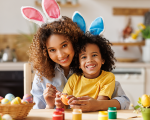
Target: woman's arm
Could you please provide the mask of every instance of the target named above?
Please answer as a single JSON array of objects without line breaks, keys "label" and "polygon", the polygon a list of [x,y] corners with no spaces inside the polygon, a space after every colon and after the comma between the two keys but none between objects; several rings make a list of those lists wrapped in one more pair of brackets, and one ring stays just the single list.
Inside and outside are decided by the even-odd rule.
[{"label": "woman's arm", "polygon": [[33,101],[35,102],[35,106],[34,104],[33,109],[45,109],[46,105],[46,103],[43,96],[43,89],[40,82],[38,81],[38,77],[35,73],[35,75],[32,86],[32,90],[30,91],[33,96]]},{"label": "woman's arm", "polygon": [[120,109],[124,110],[125,109],[129,109],[130,104],[130,100],[129,99],[124,92],[122,88],[120,83],[117,81],[115,83],[115,89],[112,96],[112,100],[117,100],[120,104]]}]

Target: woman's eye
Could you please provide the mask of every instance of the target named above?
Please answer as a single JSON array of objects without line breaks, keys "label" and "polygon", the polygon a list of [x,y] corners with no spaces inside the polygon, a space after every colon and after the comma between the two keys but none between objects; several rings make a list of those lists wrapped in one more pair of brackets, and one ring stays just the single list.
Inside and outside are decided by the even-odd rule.
[{"label": "woman's eye", "polygon": [[63,48],[67,46],[67,44],[65,44],[62,46]]},{"label": "woman's eye", "polygon": [[81,59],[85,59],[86,57],[87,56],[83,56],[82,58],[81,56]]},{"label": "woman's eye", "polygon": [[54,52],[55,50],[56,49],[51,49],[50,52]]}]

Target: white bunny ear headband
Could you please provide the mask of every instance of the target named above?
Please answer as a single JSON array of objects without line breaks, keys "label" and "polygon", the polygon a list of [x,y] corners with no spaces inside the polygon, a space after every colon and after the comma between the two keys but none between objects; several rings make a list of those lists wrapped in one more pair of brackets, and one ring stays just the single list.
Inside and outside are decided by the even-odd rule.
[{"label": "white bunny ear headband", "polygon": [[40,26],[44,23],[48,23],[59,20],[60,18],[61,20],[60,10],[58,5],[56,1],[54,0],[42,0],[42,8],[46,16],[46,17],[37,9],[33,7],[27,6],[25,6],[21,7],[21,12],[24,18],[37,24]]},{"label": "white bunny ear headband", "polygon": [[[91,24],[89,28],[89,32],[94,35],[102,35],[103,34],[105,29],[104,26],[104,19],[101,17],[99,17],[95,19]],[[74,13],[72,17],[73,22],[76,22],[78,26],[79,28],[80,26],[80,28],[85,34],[86,30],[86,24],[84,19],[81,14],[77,11],[75,12]]]}]

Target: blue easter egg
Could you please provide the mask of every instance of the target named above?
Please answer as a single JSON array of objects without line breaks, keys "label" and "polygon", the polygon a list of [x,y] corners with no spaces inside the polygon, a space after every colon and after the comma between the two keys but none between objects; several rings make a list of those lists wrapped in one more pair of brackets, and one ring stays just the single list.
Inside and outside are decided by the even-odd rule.
[{"label": "blue easter egg", "polygon": [[9,100],[10,101],[11,101],[16,98],[15,97],[13,94],[9,93],[5,95],[5,98]]}]

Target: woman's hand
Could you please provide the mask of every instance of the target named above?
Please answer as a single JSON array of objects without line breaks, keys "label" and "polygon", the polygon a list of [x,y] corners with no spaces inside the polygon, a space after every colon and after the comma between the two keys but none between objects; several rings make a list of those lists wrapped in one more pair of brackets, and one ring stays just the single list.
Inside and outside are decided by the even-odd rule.
[{"label": "woman's hand", "polygon": [[54,104],[57,90],[56,87],[51,84],[47,83],[46,85],[46,89],[44,91],[43,95],[46,102],[49,107],[50,108],[54,108]]},{"label": "woman's hand", "polygon": [[79,100],[74,100],[70,103],[70,107],[74,109],[82,109],[83,112],[92,111],[96,111],[97,104],[97,100],[88,96],[82,96],[84,97],[80,97],[76,98]]},{"label": "woman's hand", "polygon": [[56,108],[63,108],[65,105],[62,103],[61,98],[62,93],[61,92],[57,92],[56,95],[55,102]]}]

